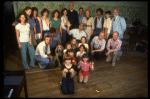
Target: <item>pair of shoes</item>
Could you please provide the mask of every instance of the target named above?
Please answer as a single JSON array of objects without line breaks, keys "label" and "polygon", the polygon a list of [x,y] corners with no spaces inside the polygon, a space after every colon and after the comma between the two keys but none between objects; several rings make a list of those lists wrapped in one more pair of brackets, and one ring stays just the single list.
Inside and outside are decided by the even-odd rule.
[{"label": "pair of shoes", "polygon": [[115,62],[114,63],[113,61],[112,66],[115,66]]}]

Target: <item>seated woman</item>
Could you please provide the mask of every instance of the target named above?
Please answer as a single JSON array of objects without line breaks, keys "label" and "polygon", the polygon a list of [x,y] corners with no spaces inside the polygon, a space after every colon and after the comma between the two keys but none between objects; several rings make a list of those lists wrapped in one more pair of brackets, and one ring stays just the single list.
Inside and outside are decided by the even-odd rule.
[{"label": "seated woman", "polygon": [[84,45],[86,49],[86,52],[89,53],[89,46],[86,42],[86,37],[83,36],[81,39],[81,43],[78,44],[78,48],[80,45]]},{"label": "seated woman", "polygon": [[64,60],[64,65],[63,63],[61,70],[62,68],[62,84],[61,89],[63,94],[69,94],[67,93],[72,94],[74,93],[74,82],[73,78],[75,74],[76,65],[75,67],[72,63],[71,65],[72,59],[71,57],[66,57]]}]

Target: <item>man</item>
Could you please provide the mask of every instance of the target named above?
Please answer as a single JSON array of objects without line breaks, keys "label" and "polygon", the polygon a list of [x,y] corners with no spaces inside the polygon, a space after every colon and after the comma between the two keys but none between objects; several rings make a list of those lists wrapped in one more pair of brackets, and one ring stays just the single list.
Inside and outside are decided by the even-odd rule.
[{"label": "man", "polygon": [[54,56],[55,56],[55,50],[57,45],[60,44],[61,44],[61,40],[60,35],[59,33],[56,33],[56,29],[53,27],[51,27],[49,32],[51,32],[44,35],[49,35],[51,38],[50,45],[51,55]]},{"label": "man", "polygon": [[46,68],[49,64],[50,66],[54,65],[53,58],[53,56],[49,53],[51,53],[49,43],[50,45],[50,38],[51,40],[50,36],[45,36],[44,41],[43,41],[40,43],[38,45],[35,52],[35,59],[38,63],[39,61],[39,64],[40,68],[45,69],[46,69]]},{"label": "man", "polygon": [[[102,53],[105,48],[106,40],[105,42],[104,36],[104,32],[102,32],[104,31],[100,32],[99,36],[95,36],[92,41],[91,44],[91,51],[90,55],[89,60],[92,60],[95,55],[99,56],[97,58],[98,62],[99,61],[101,56],[102,56]],[[93,47],[94,47],[94,48],[93,49]]]},{"label": "man", "polygon": [[103,25],[104,29],[105,37],[104,36],[105,40],[107,40],[110,33],[111,28],[112,24],[112,21],[110,17],[111,15],[111,11],[107,11],[105,12],[106,18],[104,21],[104,27]]},{"label": "man", "polygon": [[[74,5],[71,1],[69,4],[68,16],[68,20],[70,23],[71,24],[72,24],[70,28],[70,30],[76,28],[78,28],[79,24],[78,14],[77,11],[73,10]],[[65,42],[69,42],[70,42],[70,41],[72,37],[67,34],[66,36],[66,40],[68,40]]]},{"label": "man", "polygon": [[137,18],[135,22],[132,24],[137,27],[135,28],[139,31],[138,32],[139,35],[144,26],[141,22],[139,18]]},{"label": "man", "polygon": [[94,20],[95,26],[94,32],[95,30],[94,36],[99,36],[99,33],[104,30],[103,29],[104,19],[105,19],[103,15],[103,10],[100,8],[99,7],[96,11],[97,15]]},{"label": "man", "polygon": [[82,21],[83,17],[85,17],[83,14],[83,8],[81,6],[79,9],[79,17],[78,15],[79,21],[79,25]]},{"label": "man", "polygon": [[116,9],[115,8],[113,12],[114,18],[112,18],[112,24],[110,37],[107,38],[111,38],[112,37],[112,33],[116,31],[119,33],[119,39],[122,39],[123,37],[123,33],[125,32],[126,28],[126,23],[124,18],[119,16],[118,14],[118,10]]},{"label": "man", "polygon": [[81,43],[81,37],[83,36],[87,37],[86,33],[83,31],[84,25],[85,24],[81,23],[80,22],[79,29],[75,29],[69,30],[70,26],[71,26],[70,22],[67,22],[67,26],[68,26],[67,28],[67,32],[68,34],[74,36],[72,37],[76,38],[77,42],[80,43]]},{"label": "man", "polygon": [[119,35],[119,33],[115,31],[113,34],[113,38],[111,38],[108,40],[107,47],[106,47],[108,51],[106,54],[107,58],[106,57],[106,62],[110,62],[112,59],[112,66],[115,66],[116,59],[119,60],[119,58],[122,54],[121,48],[122,42],[118,37]]}]

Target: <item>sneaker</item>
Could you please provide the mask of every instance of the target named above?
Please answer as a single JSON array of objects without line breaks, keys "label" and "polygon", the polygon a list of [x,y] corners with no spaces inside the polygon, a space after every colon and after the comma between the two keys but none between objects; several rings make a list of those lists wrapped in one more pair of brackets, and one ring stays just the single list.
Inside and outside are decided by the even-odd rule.
[{"label": "sneaker", "polygon": [[117,60],[118,61],[121,59],[118,57]]},{"label": "sneaker", "polygon": [[39,67],[42,68],[40,64],[38,62]]},{"label": "sneaker", "polygon": [[115,66],[115,62],[114,63],[113,61],[112,66]]}]

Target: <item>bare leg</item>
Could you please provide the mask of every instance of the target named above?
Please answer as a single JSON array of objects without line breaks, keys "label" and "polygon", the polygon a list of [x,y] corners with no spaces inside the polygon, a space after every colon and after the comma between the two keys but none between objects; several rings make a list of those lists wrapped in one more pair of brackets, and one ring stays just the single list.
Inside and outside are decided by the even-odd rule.
[{"label": "bare leg", "polygon": [[80,72],[79,74],[79,81],[81,84],[83,80],[83,76]]},{"label": "bare leg", "polygon": [[88,79],[88,75],[84,76],[84,78],[83,83],[87,83]]}]

